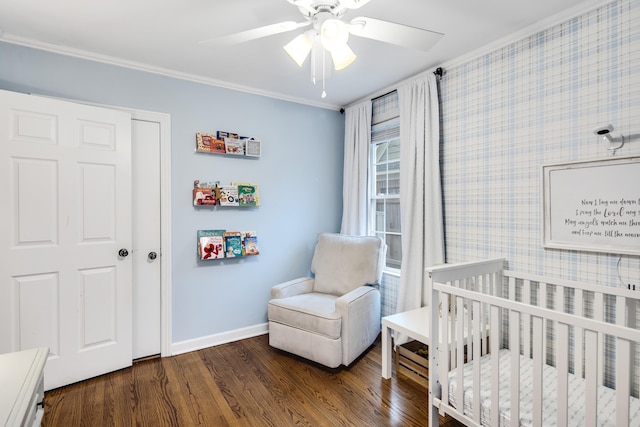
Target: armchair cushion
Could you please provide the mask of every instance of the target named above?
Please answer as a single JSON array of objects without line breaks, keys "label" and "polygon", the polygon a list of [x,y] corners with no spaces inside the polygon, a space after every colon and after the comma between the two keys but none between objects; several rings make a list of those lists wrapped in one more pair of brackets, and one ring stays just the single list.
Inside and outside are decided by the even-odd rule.
[{"label": "armchair cushion", "polygon": [[339,296],[345,294],[362,285],[379,283],[382,271],[385,248],[381,239],[370,236],[349,236],[341,234],[334,234],[324,233],[319,235],[312,261],[311,270],[315,275],[314,292],[325,293]]},{"label": "armchair cushion", "polygon": [[304,277],[285,282],[274,286],[271,289],[270,295],[272,299],[277,299],[284,298],[301,294],[312,292],[313,288],[314,279],[309,277]]},{"label": "armchair cushion", "polygon": [[271,300],[268,309],[268,319],[272,321],[295,328],[321,335],[333,339],[341,338],[341,316],[336,311],[336,301],[337,297],[329,294],[309,293],[286,298]]}]

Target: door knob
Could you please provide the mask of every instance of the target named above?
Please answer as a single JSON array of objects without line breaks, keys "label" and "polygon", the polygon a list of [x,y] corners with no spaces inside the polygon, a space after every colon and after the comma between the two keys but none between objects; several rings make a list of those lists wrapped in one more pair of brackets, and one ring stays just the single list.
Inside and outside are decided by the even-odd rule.
[{"label": "door knob", "polygon": [[149,252],[148,257],[151,260],[155,260],[157,257],[157,253],[152,251],[153,252]]},{"label": "door knob", "polygon": [[123,258],[128,256],[129,253],[128,253],[127,249],[123,248],[119,250],[118,255]]}]

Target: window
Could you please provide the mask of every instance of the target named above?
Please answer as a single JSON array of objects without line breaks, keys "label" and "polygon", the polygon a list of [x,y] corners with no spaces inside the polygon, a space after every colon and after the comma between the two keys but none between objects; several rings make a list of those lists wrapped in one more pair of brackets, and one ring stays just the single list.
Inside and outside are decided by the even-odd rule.
[{"label": "window", "polygon": [[373,100],[370,160],[370,184],[369,197],[370,203],[369,232],[382,238],[387,245],[386,268],[391,269],[400,269],[402,256],[401,237],[400,200],[400,142],[397,91]]}]

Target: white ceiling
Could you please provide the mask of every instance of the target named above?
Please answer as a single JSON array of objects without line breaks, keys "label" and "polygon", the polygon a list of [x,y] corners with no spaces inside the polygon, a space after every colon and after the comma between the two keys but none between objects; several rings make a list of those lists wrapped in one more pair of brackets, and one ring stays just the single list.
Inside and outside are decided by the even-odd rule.
[{"label": "white ceiling", "polygon": [[215,37],[287,20],[304,21],[299,9],[283,0],[0,0],[0,40],[63,52],[200,80],[211,83],[329,108],[338,108],[368,96],[419,73],[447,63],[528,28],[536,28],[540,23],[573,16],[603,1],[587,0],[374,0],[360,9],[347,12],[345,21],[362,15],[444,33],[444,37],[427,53],[353,36],[348,41],[358,58],[348,69],[333,73],[326,81],[327,98],[321,99],[321,87],[311,84],[309,60],[300,69],[287,55],[281,47],[305,29],[276,35],[231,47],[215,49],[204,47],[197,42]]}]

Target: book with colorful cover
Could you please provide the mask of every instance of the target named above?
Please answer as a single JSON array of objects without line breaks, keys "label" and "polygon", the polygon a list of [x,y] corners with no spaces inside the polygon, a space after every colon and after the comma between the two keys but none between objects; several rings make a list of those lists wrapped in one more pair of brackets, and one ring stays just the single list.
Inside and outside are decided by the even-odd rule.
[{"label": "book with colorful cover", "polygon": [[244,156],[244,144],[243,140],[238,139],[234,138],[224,138],[225,142],[226,154]]},{"label": "book with colorful cover", "polygon": [[198,254],[201,260],[215,259],[224,258],[225,253],[224,250],[224,238],[225,230],[198,230]]},{"label": "book with colorful cover", "polygon": [[215,139],[211,141],[210,146],[211,152],[225,154],[226,152],[226,147],[224,139]]},{"label": "book with colorful cover", "polygon": [[193,198],[194,206],[209,206],[216,205],[216,200],[215,196],[214,189],[208,188],[193,188]]},{"label": "book with colorful cover", "polygon": [[225,245],[225,257],[229,258],[232,257],[240,257],[243,255],[242,248],[242,236],[241,232],[237,231],[228,231],[223,234]]},{"label": "book with colorful cover", "polygon": [[246,182],[233,182],[230,184],[238,186],[239,192],[239,196],[241,195],[240,191],[240,187],[248,187],[243,191],[248,192],[252,187],[253,191],[252,195],[255,202],[254,204],[247,204],[243,205],[240,199],[240,205],[244,206],[260,206],[260,200],[259,189],[258,184],[254,183]]},{"label": "book with colorful cover", "polygon": [[256,192],[257,188],[255,185],[243,184],[237,184],[238,192],[239,206],[257,206]]},{"label": "book with colorful cover", "polygon": [[211,142],[216,139],[216,136],[212,134],[198,132],[196,135],[196,150],[199,152],[211,152]]},{"label": "book with colorful cover", "polygon": [[225,185],[221,185],[216,188],[216,196],[218,200],[218,204],[221,206],[239,206],[238,193],[238,187],[235,185],[227,184]]},{"label": "book with colorful cover", "polygon": [[224,140],[225,138],[229,138],[238,139],[239,137],[239,135],[238,134],[225,131],[217,131],[217,139],[221,139]]},{"label": "book with colorful cover", "polygon": [[257,235],[255,231],[242,231],[242,250],[243,256],[250,256],[259,254],[259,250],[258,246]]},{"label": "book with colorful cover", "polygon": [[193,202],[194,206],[199,206],[216,205],[217,201],[215,192],[215,188],[218,184],[218,181],[212,182],[202,182],[199,180],[194,180],[193,198]]}]

